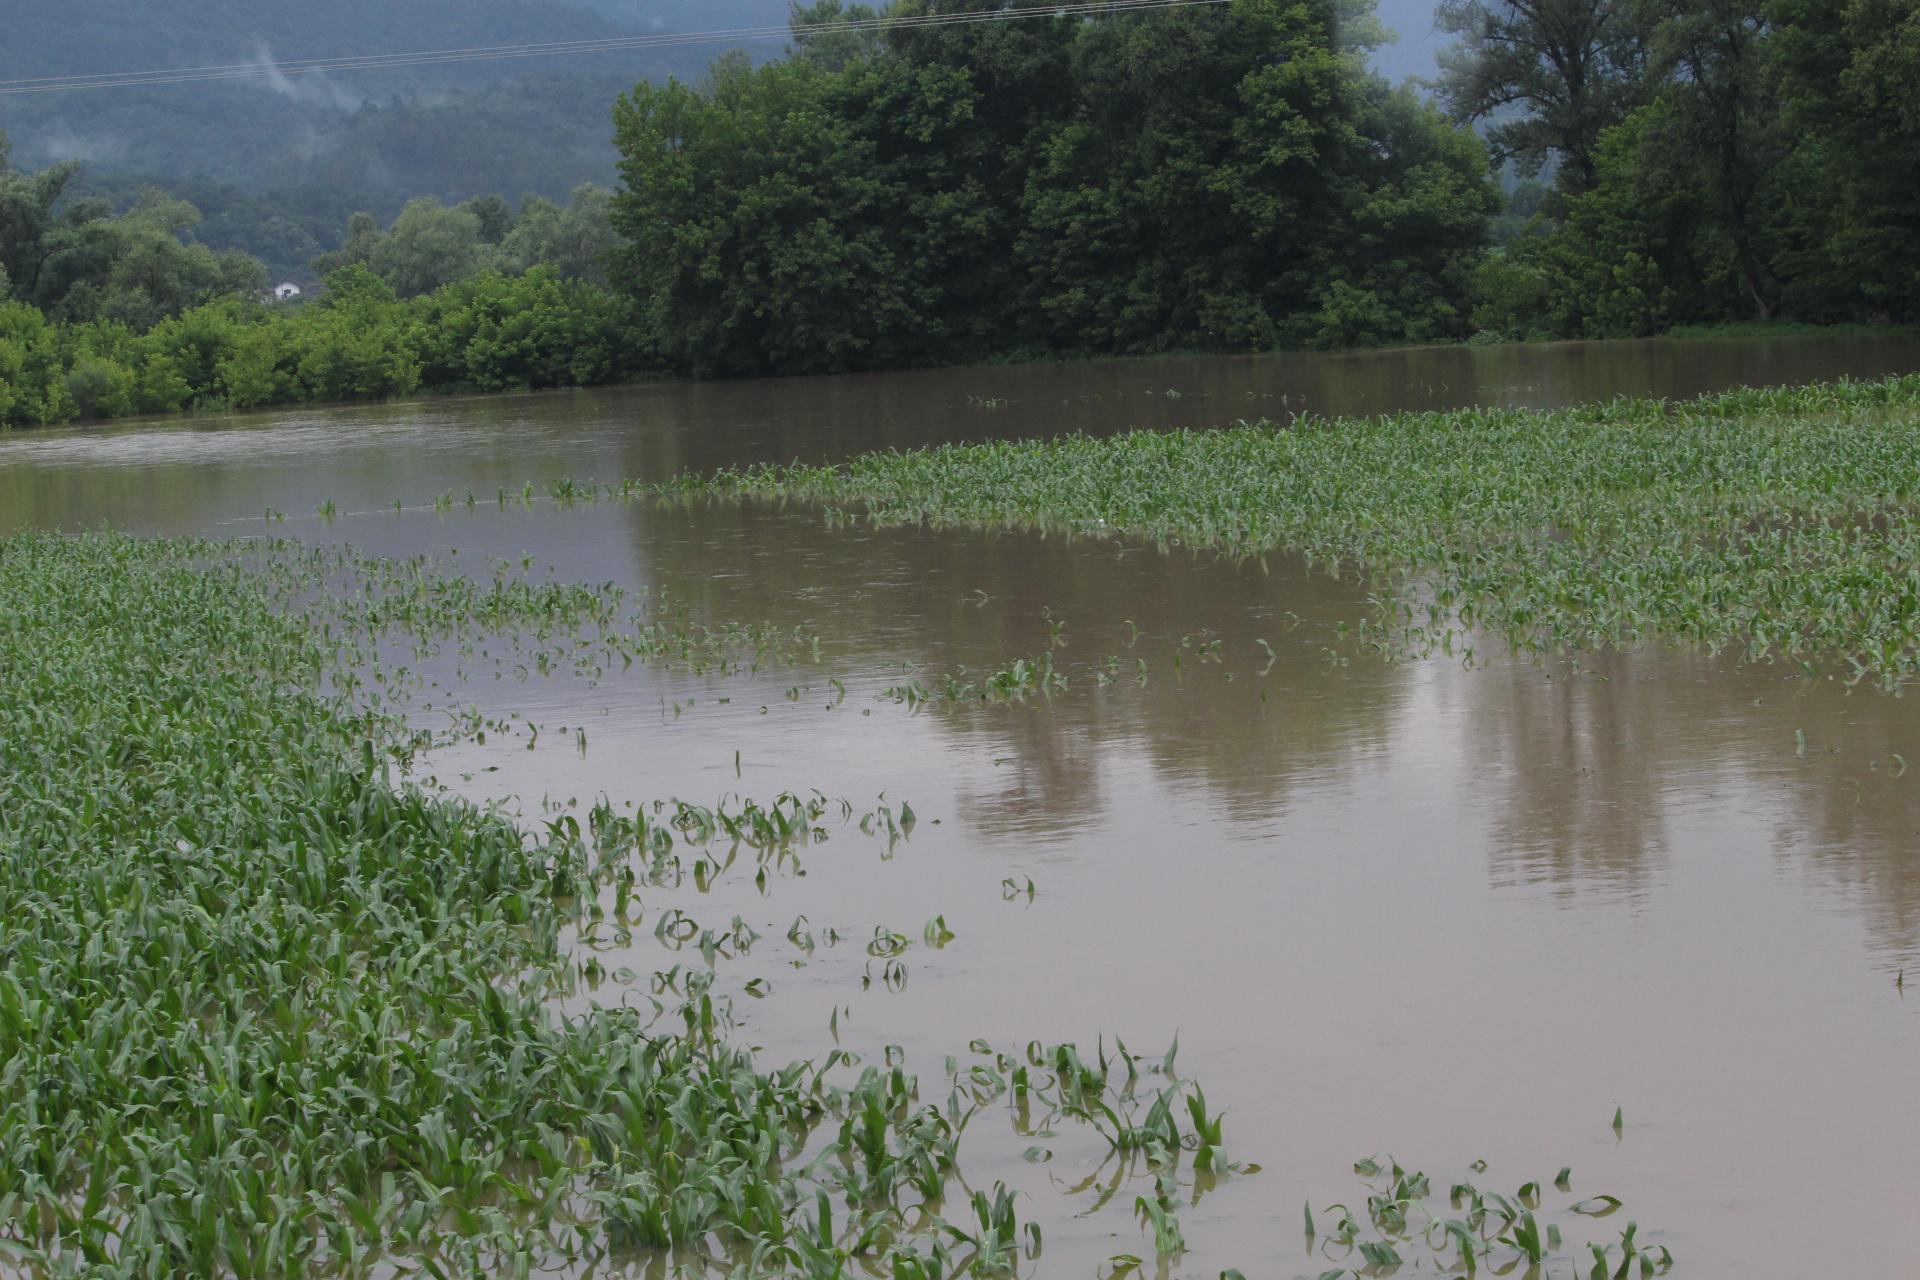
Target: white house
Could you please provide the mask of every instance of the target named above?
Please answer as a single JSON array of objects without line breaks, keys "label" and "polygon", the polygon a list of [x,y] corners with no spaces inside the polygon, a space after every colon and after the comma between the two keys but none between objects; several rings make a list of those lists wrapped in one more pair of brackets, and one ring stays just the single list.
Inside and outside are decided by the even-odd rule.
[{"label": "white house", "polygon": [[290,281],[279,283],[272,291],[273,297],[279,301],[286,301],[298,297],[303,293],[299,285]]}]

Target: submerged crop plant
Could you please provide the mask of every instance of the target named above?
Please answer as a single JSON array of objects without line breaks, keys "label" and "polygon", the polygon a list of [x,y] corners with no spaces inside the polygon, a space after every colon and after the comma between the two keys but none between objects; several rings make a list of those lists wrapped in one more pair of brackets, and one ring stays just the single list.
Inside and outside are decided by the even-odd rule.
[{"label": "submerged crop plant", "polygon": [[[1006,1188],[966,1189],[941,1208],[969,1118],[1013,1089],[1039,1115],[1120,1150],[1133,1144],[1131,1059],[1120,1084],[1064,1046],[921,1082],[891,1051],[882,1065],[841,1052],[770,1068],[733,1043],[712,991],[712,962],[758,937],[744,921],[706,929],[669,908],[657,928],[698,942],[709,967],[656,974],[655,994],[684,998],[678,1010],[563,1000],[603,976],[588,937],[584,964],[566,938],[597,920],[631,924],[640,898],[677,879],[674,848],[724,839],[771,859],[810,837],[825,798],[591,813],[586,829],[564,814],[541,835],[411,781],[406,769],[426,739],[392,708],[409,681],[380,665],[461,638],[519,632],[509,660],[601,665],[623,655],[723,671],[792,648],[792,635],[672,622],[631,632],[612,593],[498,576],[490,583],[264,540],[232,544],[32,533],[0,540],[0,1117],[0,1273],[29,1276],[524,1275],[626,1260],[678,1274],[837,1277],[855,1270],[906,1277],[1004,1276],[1038,1249],[1041,1230]],[[1167,1181],[1200,1140],[1174,1133],[1149,1163]],[[900,806],[861,825],[890,839],[912,830],[912,809]],[[1167,1073],[1154,1113],[1171,1112],[1194,1088]],[[726,867],[696,855],[695,880]],[[927,945],[953,937],[937,917]]]},{"label": "submerged crop plant", "polygon": [[620,495],[802,499],[862,514],[870,522],[1013,528],[1139,539],[1253,556],[1285,551],[1333,574],[1363,574],[1382,588],[1360,639],[1395,652],[1429,652],[1490,634],[1525,652],[1630,645],[1662,637],[1756,659],[1816,664],[1895,687],[1920,671],[1920,375],[1873,381],[1731,391],[1686,402],[1631,400],[1560,410],[1467,409],[1376,418],[1253,423],[1222,429],[965,444],[867,454],[842,464],[762,466],[684,477],[653,487],[622,485]]}]

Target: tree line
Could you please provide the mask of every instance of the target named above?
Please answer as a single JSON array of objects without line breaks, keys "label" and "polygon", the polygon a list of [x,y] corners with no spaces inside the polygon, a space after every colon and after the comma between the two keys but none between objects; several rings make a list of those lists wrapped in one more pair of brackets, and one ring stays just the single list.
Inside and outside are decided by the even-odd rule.
[{"label": "tree line", "polygon": [[31,174],[10,170],[0,135],[0,427],[83,418],[398,396],[422,390],[500,391],[590,384],[640,376],[657,368],[634,342],[633,305],[606,286],[604,270],[611,243],[608,191],[583,187],[566,205],[530,196],[517,211],[497,196],[449,207],[417,200],[384,230],[365,214],[352,219],[344,244],[315,264],[328,274],[325,291],[311,305],[275,306],[262,297],[268,278],[259,262],[234,251],[217,253],[187,239],[198,217],[190,204],[150,191],[121,214],[98,198],[63,200],[75,172],[69,164]]},{"label": "tree line", "polygon": [[[580,188],[569,201],[415,200],[389,224],[355,214],[338,246],[312,261],[330,287],[297,310],[263,305],[259,263],[195,243],[193,207],[153,191],[122,209],[72,194],[73,166],[13,171],[0,141],[0,423],[454,389],[534,388],[654,375],[808,373],[1006,358],[1634,334],[1733,320],[1920,321],[1920,21],[1914,0],[1445,0],[1439,20],[1457,39],[1429,96],[1368,71],[1365,51],[1383,37],[1367,0],[1263,0],[1086,19],[1037,9],[1021,22],[849,32],[832,25],[873,11],[823,0],[794,14],[795,51],[765,66],[724,55],[700,84],[638,85],[613,106],[622,189]],[[1003,8],[1007,0],[904,0],[888,12]]]},{"label": "tree line", "polygon": [[[705,86],[638,86],[615,111],[624,189],[614,202],[621,263],[657,348],[677,367],[718,373],[793,372],[999,357],[1654,334],[1676,326],[1745,321],[1920,322],[1920,7],[1911,0],[1442,0],[1437,23],[1453,39],[1428,99],[1368,72],[1363,54],[1382,37],[1367,0],[1248,0],[1182,11],[849,35],[822,25],[872,11],[825,0],[796,15],[797,54],[761,69],[724,59]],[[889,12],[1034,7],[1044,0],[907,0]]]}]

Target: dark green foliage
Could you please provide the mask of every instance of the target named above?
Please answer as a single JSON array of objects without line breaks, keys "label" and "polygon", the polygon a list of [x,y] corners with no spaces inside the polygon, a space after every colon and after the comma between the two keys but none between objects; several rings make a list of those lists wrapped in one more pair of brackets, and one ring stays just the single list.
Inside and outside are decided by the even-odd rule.
[{"label": "dark green foliage", "polygon": [[490,272],[438,291],[412,308],[412,341],[419,354],[424,384],[431,386],[463,386],[485,391],[591,384],[607,381],[626,368],[623,341],[628,318],[626,304],[606,291],[582,282],[562,279],[551,267],[537,267],[522,276],[510,277]]},{"label": "dark green foliage", "polygon": [[[1591,138],[1553,137],[1564,105],[1521,95],[1522,115],[1497,123],[1490,135],[1518,154],[1555,158],[1558,189],[1524,227],[1518,207],[1501,231],[1506,250],[1481,268],[1475,327],[1504,337],[1645,335],[1683,325],[1748,321],[1909,323],[1920,317],[1920,109],[1920,9],[1909,0],[1658,0],[1634,7],[1613,30],[1630,31],[1633,56],[1614,56],[1618,92],[1595,105],[1599,129]],[[1499,81],[1512,53],[1481,24],[1456,28],[1469,38],[1449,56],[1449,89],[1462,114],[1482,114],[1498,95],[1476,100],[1466,89]],[[1579,0],[1570,11],[1602,13],[1595,0]]]},{"label": "dark green foliage", "polygon": [[499,195],[478,198],[450,208],[430,197],[410,201],[390,227],[383,230],[372,213],[356,213],[347,220],[345,237],[337,250],[315,255],[310,265],[315,274],[325,276],[349,266],[365,266],[404,298],[417,297],[488,271],[519,273],[544,264],[560,277],[606,284],[608,263],[616,244],[610,221],[610,191],[586,184],[574,191],[566,207],[538,196],[528,196],[520,215]]},{"label": "dark green foliage", "polygon": [[362,265],[335,272],[323,297],[291,310],[234,298],[186,310],[141,333],[111,319],[57,326],[26,303],[0,303],[0,426],[36,425],[82,418],[283,403],[393,397],[421,390],[520,390],[601,382],[645,372],[626,339],[631,326],[627,304],[607,292],[540,267],[516,277],[488,271],[412,301],[399,300],[386,282]]},{"label": "dark green foliage", "polygon": [[1780,213],[1787,234],[1777,256],[1783,308],[1818,319],[1857,317],[1909,322],[1920,320],[1920,8],[1910,0],[1782,0],[1769,11],[1775,27],[1773,46],[1778,72],[1776,96],[1789,131],[1802,140],[1790,176],[1794,202]]},{"label": "dark green foliage", "polygon": [[600,285],[611,238],[605,190],[582,187],[565,208],[534,197],[521,217],[499,196],[448,209],[432,199],[414,201],[386,231],[371,215],[354,215],[341,248],[319,259],[328,281],[318,298],[292,309],[261,301],[266,278],[260,263],[237,252],[216,253],[188,239],[199,216],[192,206],[149,190],[118,217],[103,198],[61,202],[75,171],[61,166],[36,175],[0,170],[0,348],[0,427],[181,410],[398,396],[425,389],[498,391],[584,384],[633,375],[652,367],[633,344],[631,306]]},{"label": "dark green foliage", "polygon": [[62,200],[78,171],[71,165],[57,166],[34,175],[7,168],[4,135],[0,135],[0,278],[7,286],[0,293],[33,305],[57,321],[108,320],[144,330],[163,317],[216,297],[256,292],[264,285],[261,264],[236,251],[217,253],[184,239],[200,219],[194,207],[155,191],[144,191],[128,211],[116,217],[105,200]]},{"label": "dark green foliage", "polygon": [[260,195],[235,186],[203,180],[157,179],[87,170],[74,183],[74,194],[108,199],[117,210],[131,208],[146,190],[159,190],[198,209],[201,221],[186,233],[187,239],[213,248],[237,250],[261,261],[274,281],[292,277],[304,280],[311,260],[336,240],[342,219],[295,202],[282,195]]},{"label": "dark green foliage", "polygon": [[[1376,29],[1365,6],[1237,0],[1231,6],[1084,20],[1052,18],[858,38],[838,35],[791,62],[760,68],[723,61],[707,88],[640,86],[615,109],[625,191],[615,199],[614,224],[627,240],[618,281],[642,302],[647,333],[669,364],[713,373],[808,372],[982,358],[1021,352],[1104,353],[1413,341],[1465,336],[1471,272],[1494,201],[1478,141],[1364,70],[1364,52]],[[799,14],[799,28],[844,15],[838,6]],[[943,0],[939,12],[1003,6]]]}]

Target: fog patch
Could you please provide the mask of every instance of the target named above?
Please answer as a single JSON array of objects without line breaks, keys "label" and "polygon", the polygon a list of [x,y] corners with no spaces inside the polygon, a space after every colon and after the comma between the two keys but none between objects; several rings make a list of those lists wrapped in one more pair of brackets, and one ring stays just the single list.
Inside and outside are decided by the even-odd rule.
[{"label": "fog patch", "polygon": [[51,163],[74,161],[93,163],[118,161],[128,154],[128,143],[123,139],[107,135],[86,136],[76,132],[64,121],[57,121],[36,132],[30,143]]},{"label": "fog patch", "polygon": [[281,67],[264,41],[255,44],[254,65],[260,74],[250,78],[252,82],[292,101],[350,111],[358,108],[364,100],[363,94],[328,78],[323,72],[296,71],[291,73]]}]

